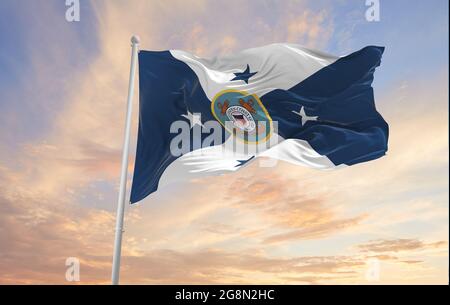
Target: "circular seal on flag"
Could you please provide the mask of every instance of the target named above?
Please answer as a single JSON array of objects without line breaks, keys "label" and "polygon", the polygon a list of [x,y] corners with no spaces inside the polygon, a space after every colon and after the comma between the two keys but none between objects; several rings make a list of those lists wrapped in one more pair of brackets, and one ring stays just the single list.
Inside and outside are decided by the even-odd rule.
[{"label": "circular seal on flag", "polygon": [[256,144],[268,140],[272,132],[272,120],[269,114],[257,95],[238,90],[228,89],[220,92],[214,97],[211,105],[211,109],[214,116],[224,127],[227,131],[233,134],[247,143],[252,143]]}]

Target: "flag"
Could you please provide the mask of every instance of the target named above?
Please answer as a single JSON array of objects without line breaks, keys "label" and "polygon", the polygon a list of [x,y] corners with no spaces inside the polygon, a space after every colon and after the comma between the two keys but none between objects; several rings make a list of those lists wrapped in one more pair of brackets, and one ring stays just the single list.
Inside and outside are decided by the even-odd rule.
[{"label": "flag", "polygon": [[374,72],[380,64],[384,47],[369,46],[346,56],[338,57],[292,44],[273,44],[245,50],[236,54],[205,59],[181,50],[159,51],[139,51],[139,122],[137,148],[130,203],[138,202],[162,186],[178,179],[201,176],[221,174],[238,170],[257,160],[281,160],[318,169],[331,169],[348,166],[379,158],[387,152],[388,125],[376,109],[372,85]]}]

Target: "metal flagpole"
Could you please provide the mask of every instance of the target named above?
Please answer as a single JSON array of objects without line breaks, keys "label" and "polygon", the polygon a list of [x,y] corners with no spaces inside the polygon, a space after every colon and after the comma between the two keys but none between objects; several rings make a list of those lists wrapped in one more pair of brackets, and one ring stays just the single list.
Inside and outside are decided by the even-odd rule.
[{"label": "metal flagpole", "polygon": [[115,238],[112,269],[112,285],[119,285],[120,262],[121,258],[121,249],[123,229],[124,216],[126,189],[128,166],[129,147],[131,122],[132,104],[134,88],[134,84],[137,61],[137,57],[139,49],[139,37],[134,36],[131,38],[132,48],[131,65],[130,70],[129,85],[127,103],[127,108],[125,132],[123,147],[121,172],[119,193],[118,198],[117,212],[116,219]]}]

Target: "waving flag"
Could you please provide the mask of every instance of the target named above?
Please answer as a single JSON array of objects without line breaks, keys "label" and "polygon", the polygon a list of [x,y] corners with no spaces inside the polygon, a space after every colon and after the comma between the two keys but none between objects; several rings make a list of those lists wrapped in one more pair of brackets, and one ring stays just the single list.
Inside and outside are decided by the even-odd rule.
[{"label": "waving flag", "polygon": [[139,59],[140,115],[136,158],[131,195],[131,203],[137,202],[153,192],[160,186],[175,180],[198,175],[219,174],[238,170],[262,156],[320,169],[329,169],[352,165],[381,157],[387,152],[388,126],[376,109],[371,85],[375,68],[379,66],[384,48],[371,45],[344,57],[337,57],[291,44],[273,44],[267,46],[245,50],[235,55],[204,59],[183,51],[140,51]]}]

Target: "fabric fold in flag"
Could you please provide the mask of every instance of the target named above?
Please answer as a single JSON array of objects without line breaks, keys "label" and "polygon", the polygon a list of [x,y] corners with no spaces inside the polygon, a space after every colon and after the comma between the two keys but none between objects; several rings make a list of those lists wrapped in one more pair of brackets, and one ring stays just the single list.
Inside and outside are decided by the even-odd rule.
[{"label": "fabric fold in flag", "polygon": [[319,169],[332,169],[372,160],[385,155],[388,141],[388,125],[376,110],[372,85],[375,70],[380,64],[384,47],[369,46],[346,56],[338,57],[291,44],[273,44],[267,46],[245,50],[234,55],[204,59],[183,51],[141,51],[139,55],[139,81],[140,99],[138,139],[135,166],[130,201],[135,204],[162,186],[174,181],[232,172],[244,167],[262,156]]}]

